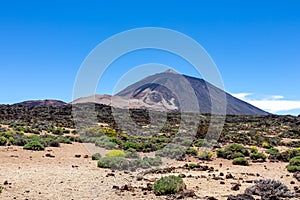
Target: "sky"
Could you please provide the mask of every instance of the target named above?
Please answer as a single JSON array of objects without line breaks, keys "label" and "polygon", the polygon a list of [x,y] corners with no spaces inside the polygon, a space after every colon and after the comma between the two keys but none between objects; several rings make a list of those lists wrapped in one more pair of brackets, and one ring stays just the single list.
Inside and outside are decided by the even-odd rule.
[{"label": "sky", "polygon": [[[55,0],[33,1],[2,0],[0,7],[0,69],[1,73],[0,84],[0,103],[9,104],[31,99],[58,99],[68,102],[72,101],[74,83],[84,60],[97,45],[114,35],[130,29],[146,27],[160,27],[174,30],[183,33],[198,42],[207,52],[216,64],[222,78],[225,90],[235,96],[273,113],[298,115],[300,111],[300,88],[298,83],[300,71],[300,2],[287,0],[269,1],[247,0],[243,1],[237,0],[231,1],[211,0],[203,1],[199,0],[181,1],[177,0],[113,1],[96,0],[82,1],[59,1]],[[197,77],[201,77],[193,67],[183,59],[170,53],[157,50],[141,50],[124,55],[115,61],[102,76],[97,87],[96,93],[111,94],[122,77],[126,77],[126,73],[146,63],[156,63],[172,68],[181,73]],[[148,73],[164,71],[165,67],[151,69]],[[142,74],[135,80],[129,79],[134,82],[148,75]]]}]

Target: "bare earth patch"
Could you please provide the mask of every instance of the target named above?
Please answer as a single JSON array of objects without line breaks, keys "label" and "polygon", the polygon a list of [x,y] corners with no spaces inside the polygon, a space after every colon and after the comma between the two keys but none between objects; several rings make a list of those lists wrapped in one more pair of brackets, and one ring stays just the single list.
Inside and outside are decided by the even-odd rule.
[{"label": "bare earth patch", "polygon": [[[0,184],[7,183],[1,195],[1,199],[27,199],[31,200],[38,199],[97,199],[102,200],[109,199],[165,199],[165,196],[156,196],[150,191],[143,191],[139,188],[147,186],[147,183],[151,183],[165,174],[148,174],[143,176],[143,180],[137,181],[138,174],[134,173],[119,171],[114,171],[107,169],[102,169],[97,167],[97,161],[92,161],[90,151],[87,150],[85,145],[78,143],[71,144],[61,144],[61,148],[46,148],[46,150],[38,152],[25,150],[21,147],[12,146],[8,147],[0,147]],[[292,191],[294,186],[299,186],[299,184],[286,169],[287,163],[280,162],[276,163],[250,163],[250,166],[232,166],[231,161],[217,158],[209,162],[205,162],[190,158],[192,162],[215,168],[213,172],[182,169],[177,169],[171,173],[176,175],[183,174],[185,175],[184,181],[187,185],[187,189],[194,190],[197,196],[201,199],[205,199],[206,196],[212,196],[218,199],[227,199],[226,195],[243,193],[246,187],[253,185],[251,181],[262,178],[270,178],[280,180],[288,186]],[[113,185],[120,187],[126,184],[134,186],[134,191],[123,191],[113,189]],[[236,191],[231,190],[233,183],[241,183],[240,190]],[[225,179],[225,175],[231,173],[236,179]],[[176,162],[172,166],[183,166],[187,162]],[[46,157],[45,154],[50,154],[55,157]],[[82,155],[76,159],[75,155]],[[290,184],[292,180],[296,184]],[[88,154],[88,158],[84,157]]]}]

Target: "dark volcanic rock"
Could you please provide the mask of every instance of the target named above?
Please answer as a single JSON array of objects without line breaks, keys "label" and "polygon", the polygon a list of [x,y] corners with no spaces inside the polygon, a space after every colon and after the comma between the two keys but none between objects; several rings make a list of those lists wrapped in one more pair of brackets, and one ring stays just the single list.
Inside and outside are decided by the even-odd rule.
[{"label": "dark volcanic rock", "polygon": [[226,199],[229,200],[255,200],[254,197],[250,196],[252,195],[244,194],[239,194],[236,196],[231,195]]}]

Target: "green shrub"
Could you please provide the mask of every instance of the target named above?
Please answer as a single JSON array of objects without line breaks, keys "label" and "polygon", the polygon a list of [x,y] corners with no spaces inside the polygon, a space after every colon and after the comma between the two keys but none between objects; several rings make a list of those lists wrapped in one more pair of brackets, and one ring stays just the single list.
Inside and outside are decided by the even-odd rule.
[{"label": "green shrub", "polygon": [[197,151],[196,149],[192,148],[188,148],[186,152],[186,154],[195,155],[196,156],[198,152]]},{"label": "green shrub", "polygon": [[63,137],[59,137],[57,141],[60,143],[68,144],[72,144],[71,140],[67,138],[62,136]]},{"label": "green shrub", "polygon": [[255,146],[251,146],[250,148],[250,152],[253,153],[257,153],[258,152],[258,148]]},{"label": "green shrub", "polygon": [[252,153],[250,156],[251,159],[254,160],[258,161],[265,162],[267,157],[266,156],[266,155],[260,152],[255,152],[257,153]]},{"label": "green shrub", "polygon": [[277,148],[273,147],[270,148],[265,151],[267,154],[275,154],[279,153],[279,150]]},{"label": "green shrub", "polygon": [[103,168],[108,168],[120,170],[126,170],[130,169],[130,161],[123,157],[103,157],[98,160],[98,167]]},{"label": "green shrub", "polygon": [[7,141],[6,137],[2,136],[0,138],[0,146],[5,146],[7,142]]},{"label": "green shrub", "polygon": [[232,161],[233,165],[239,165],[248,166],[249,165],[248,160],[244,157],[241,157],[233,159],[233,163]]},{"label": "green shrub", "polygon": [[197,165],[195,163],[191,163],[189,165],[188,163],[188,167],[191,169],[194,169]]},{"label": "green shrub", "polygon": [[109,157],[125,157],[126,154],[125,153],[123,150],[109,150],[111,151],[107,152],[106,156]]},{"label": "green shrub", "polygon": [[299,171],[300,171],[300,166],[292,166],[288,165],[287,168],[288,171],[293,173]]},{"label": "green shrub", "polygon": [[125,142],[125,144],[124,142],[122,146],[124,150],[131,149],[129,148],[134,149],[138,149],[139,145],[137,143],[131,142]]},{"label": "green shrub", "polygon": [[106,129],[102,129],[103,133],[108,136],[112,137],[116,137],[118,135],[114,129],[110,128],[104,128]]},{"label": "green shrub", "polygon": [[92,155],[92,160],[99,160],[101,158],[101,154],[100,153],[96,153]]},{"label": "green shrub", "polygon": [[196,141],[194,144],[194,146],[198,147],[202,147],[205,142],[204,138],[203,140]]},{"label": "green shrub", "polygon": [[245,147],[240,144],[234,143],[236,144],[231,144],[227,145],[224,149],[219,149],[217,152],[217,156],[220,157],[227,159],[233,159],[239,157],[249,156],[249,152]]},{"label": "green shrub", "polygon": [[44,145],[41,144],[40,141],[36,140],[32,140],[30,141],[26,144],[25,145],[23,148],[27,150],[32,150],[41,151],[45,149]]},{"label": "green shrub", "polygon": [[231,154],[230,159],[238,158],[241,157],[245,157],[245,155],[240,152],[235,152]]},{"label": "green shrub", "polygon": [[116,147],[116,143],[112,142],[111,143],[112,138],[105,135],[104,135],[100,137],[90,138],[89,137],[90,141],[92,139],[92,141],[90,142],[95,142],[95,145],[106,149],[114,149]]},{"label": "green shrub", "polygon": [[162,164],[162,161],[160,157],[156,157],[152,158],[148,157],[144,157],[143,160],[144,162],[148,162],[150,166],[158,166]]},{"label": "green shrub", "polygon": [[289,165],[296,166],[300,166],[300,156],[296,156],[296,157],[291,158],[289,162]]},{"label": "green shrub", "polygon": [[281,160],[285,162],[289,162],[291,158],[298,156],[300,156],[300,150],[298,149],[290,149],[288,150],[287,150],[281,153]]},{"label": "green shrub", "polygon": [[289,166],[288,164],[287,169],[289,172],[293,172],[300,171],[300,156],[296,156],[296,157],[291,158],[289,162]]},{"label": "green shrub", "polygon": [[185,148],[179,145],[169,144],[168,145],[162,149],[155,152],[156,157],[157,156],[164,157],[172,158],[170,159],[182,160],[185,154],[186,150]]},{"label": "green shrub", "polygon": [[218,158],[222,158],[223,157],[224,149],[218,149],[216,152],[216,154]]},{"label": "green shrub", "polygon": [[267,142],[267,141],[263,141],[262,143],[262,147],[268,149],[269,149],[273,146],[271,145]]},{"label": "green shrub", "polygon": [[183,181],[183,179],[177,176],[172,175],[170,176],[166,176],[161,178],[154,183],[153,188],[154,193],[157,195],[175,194],[176,193],[185,189],[186,187],[186,186]]},{"label": "green shrub", "polygon": [[200,160],[211,160],[212,156],[213,156],[213,152],[199,151],[197,155]]}]

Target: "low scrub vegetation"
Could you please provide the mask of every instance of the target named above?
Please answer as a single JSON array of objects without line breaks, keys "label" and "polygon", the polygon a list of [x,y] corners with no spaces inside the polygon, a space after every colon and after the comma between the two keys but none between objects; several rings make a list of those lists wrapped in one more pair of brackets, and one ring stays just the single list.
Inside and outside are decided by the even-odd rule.
[{"label": "low scrub vegetation", "polygon": [[288,164],[287,169],[289,172],[293,172],[300,171],[300,156],[296,156],[296,157],[291,158],[289,162],[289,166]]},{"label": "low scrub vegetation", "polygon": [[177,176],[172,175],[170,176],[166,176],[161,178],[155,182],[153,186],[153,190],[156,195],[160,195],[175,194],[180,191],[184,190],[186,187],[185,182],[184,184],[183,179]]},{"label": "low scrub vegetation", "polygon": [[248,166],[249,164],[247,158],[243,157],[237,157],[239,158],[234,158],[232,162],[234,164],[232,165],[237,165]]},{"label": "low scrub vegetation", "polygon": [[225,147],[225,148],[217,150],[217,157],[219,157],[227,159],[233,159],[241,157],[249,156],[249,152],[245,147],[240,144],[234,143],[236,144],[230,144]]}]

